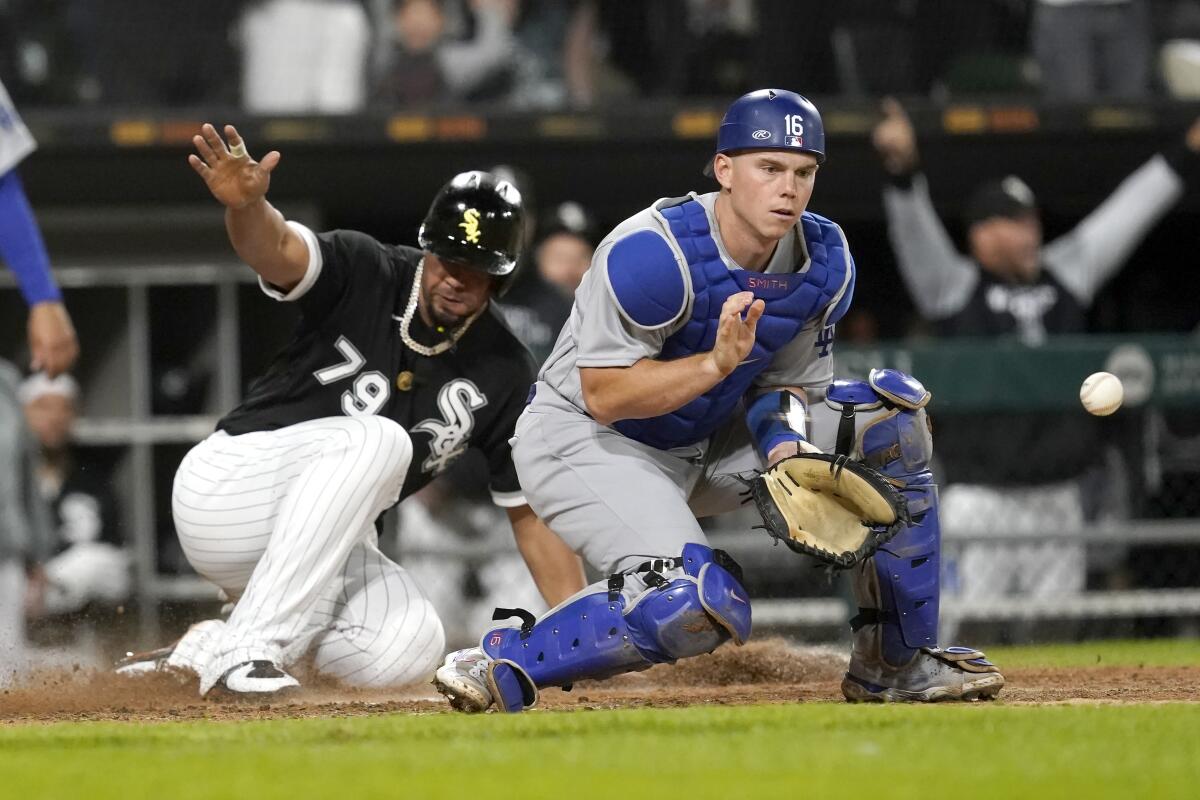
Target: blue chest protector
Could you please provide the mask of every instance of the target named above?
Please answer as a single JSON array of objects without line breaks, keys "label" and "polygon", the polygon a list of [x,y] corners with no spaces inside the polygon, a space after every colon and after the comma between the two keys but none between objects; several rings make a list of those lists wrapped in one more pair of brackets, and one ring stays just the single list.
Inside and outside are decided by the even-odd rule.
[{"label": "blue chest protector", "polygon": [[[659,358],[669,360],[711,350],[715,342],[721,308],[730,295],[749,290],[766,305],[758,324],[754,347],[743,363],[712,389],[673,412],[655,418],[619,421],[612,426],[625,436],[661,449],[691,445],[706,439],[727,420],[755,378],[769,366],[775,353],[795,338],[808,321],[821,316],[832,305],[825,324],[834,325],[848,309],[853,293],[854,267],[839,228],[829,220],[806,211],[800,220],[811,263],[804,273],[774,274],[729,269],[720,257],[703,205],[692,199],[660,210],[687,262],[693,297],[691,317],[664,344]],[[616,299],[629,318],[662,316],[660,309],[674,305],[672,294],[684,290],[672,255],[668,264],[660,255],[652,264],[626,255],[618,242],[609,257],[609,279]],[[648,280],[662,285],[647,289]],[[665,245],[655,250],[671,255]]]}]

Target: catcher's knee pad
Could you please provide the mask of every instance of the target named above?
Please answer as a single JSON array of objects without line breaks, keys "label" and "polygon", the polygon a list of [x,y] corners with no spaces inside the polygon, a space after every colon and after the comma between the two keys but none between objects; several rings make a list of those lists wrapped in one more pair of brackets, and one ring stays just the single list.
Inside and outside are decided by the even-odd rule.
[{"label": "catcher's knee pad", "polygon": [[868,381],[835,381],[828,390],[824,403],[840,414],[835,449],[838,454],[852,457],[891,477],[910,483],[924,484],[931,483],[929,466],[932,455],[932,436],[925,407],[932,395],[914,378],[891,368],[871,370]]},{"label": "catcher's knee pad", "polygon": [[751,634],[751,611],[748,596],[740,581],[740,568],[728,555],[699,544],[687,544],[680,558],[653,560],[628,573],[620,573],[587,588],[537,620],[519,609],[497,609],[497,614],[525,617],[522,626],[494,628],[483,636],[480,646],[490,658],[507,661],[523,671],[536,687],[567,685],[582,679],[599,679],[709,652],[730,639],[741,646]]}]

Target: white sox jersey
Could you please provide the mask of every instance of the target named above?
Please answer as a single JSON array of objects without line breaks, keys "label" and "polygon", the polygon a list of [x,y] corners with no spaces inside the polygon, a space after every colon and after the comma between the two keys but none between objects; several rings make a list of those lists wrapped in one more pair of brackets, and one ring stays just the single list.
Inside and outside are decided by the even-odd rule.
[{"label": "white sox jersey", "polygon": [[[295,222],[289,223],[307,242],[311,260],[303,280],[286,295],[263,281],[262,289],[275,299],[297,303],[302,317],[293,339],[276,357],[264,375],[252,384],[243,403],[219,421],[218,428],[232,435],[280,428],[314,419],[343,416],[383,415],[400,424],[411,436],[414,451],[401,498],[420,489],[469,448],[481,449],[489,464],[491,495],[498,506],[515,507],[525,504],[507,443],[526,400],[535,370],[531,355],[489,307],[450,351],[431,357],[419,355],[404,345],[398,331],[399,320],[408,301],[421,250],[384,244],[362,233],[344,230],[318,234]],[[444,339],[425,325],[418,314],[412,318],[409,334],[421,344],[433,345]]]}]

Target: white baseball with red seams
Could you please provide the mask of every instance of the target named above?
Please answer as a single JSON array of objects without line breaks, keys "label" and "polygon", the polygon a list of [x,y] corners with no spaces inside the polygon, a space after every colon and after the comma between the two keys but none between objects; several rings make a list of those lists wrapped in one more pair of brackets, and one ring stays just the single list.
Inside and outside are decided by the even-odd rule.
[{"label": "white baseball with red seams", "polygon": [[1119,377],[1107,372],[1098,372],[1086,377],[1080,389],[1080,399],[1085,409],[1090,413],[1097,416],[1106,416],[1115,412],[1122,404],[1124,397],[1124,389]]}]

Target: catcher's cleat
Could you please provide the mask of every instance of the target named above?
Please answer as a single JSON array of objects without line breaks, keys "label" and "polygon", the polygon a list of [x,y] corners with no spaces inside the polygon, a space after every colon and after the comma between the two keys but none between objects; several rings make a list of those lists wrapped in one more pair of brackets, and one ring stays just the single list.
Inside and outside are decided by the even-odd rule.
[{"label": "catcher's cleat", "polygon": [[488,686],[488,669],[491,659],[478,647],[454,651],[447,655],[443,665],[436,670],[432,683],[439,693],[445,696],[455,710],[467,713],[480,713],[485,711],[493,704],[493,696]]},{"label": "catcher's cleat", "polygon": [[915,653],[909,663],[901,667],[894,667],[878,659],[866,659],[857,650],[852,654],[850,665],[841,686],[844,697],[850,702],[924,702],[992,700],[1005,685],[1005,679],[994,664],[987,660],[982,652],[964,647],[944,648],[922,648]]},{"label": "catcher's cleat", "polygon": [[255,660],[237,665],[226,672],[220,679],[211,691],[219,695],[245,699],[276,699],[287,695],[300,688],[300,684],[295,678],[271,662],[264,660]]},{"label": "catcher's cleat", "polygon": [[451,652],[435,673],[433,684],[440,693],[447,697],[454,709],[468,713],[482,713],[494,704],[502,713],[516,713],[533,707],[537,703],[538,691],[529,675],[513,661],[502,658],[490,658],[480,647]]}]

